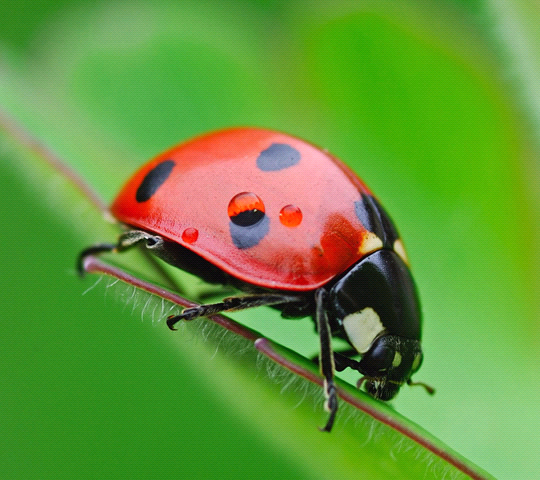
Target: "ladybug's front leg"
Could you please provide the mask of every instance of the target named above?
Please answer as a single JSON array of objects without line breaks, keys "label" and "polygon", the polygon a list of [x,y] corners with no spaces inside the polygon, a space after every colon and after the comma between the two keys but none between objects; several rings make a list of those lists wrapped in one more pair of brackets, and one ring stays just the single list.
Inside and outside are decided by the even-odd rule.
[{"label": "ladybug's front leg", "polygon": [[160,247],[163,243],[163,239],[159,236],[150,234],[140,230],[130,230],[121,235],[116,244],[103,243],[94,245],[83,250],[79,255],[77,261],[77,270],[80,276],[84,276],[84,262],[85,258],[91,255],[109,252],[121,252],[129,249],[136,245],[146,242],[146,247],[150,249]]},{"label": "ladybug's front leg", "polygon": [[332,428],[338,408],[337,391],[334,381],[334,370],[335,372],[334,357],[331,342],[331,331],[325,307],[325,298],[326,292],[322,287],[315,292],[316,310],[315,315],[320,341],[320,368],[324,378],[324,391],[326,399],[325,408],[330,414],[326,424],[321,430],[330,432]]}]

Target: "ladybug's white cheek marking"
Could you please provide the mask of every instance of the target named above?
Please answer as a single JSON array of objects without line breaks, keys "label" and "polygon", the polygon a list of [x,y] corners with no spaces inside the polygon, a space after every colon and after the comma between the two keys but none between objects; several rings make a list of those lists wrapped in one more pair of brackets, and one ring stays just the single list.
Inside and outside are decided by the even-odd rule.
[{"label": "ladybug's white cheek marking", "polygon": [[383,247],[383,243],[381,239],[375,234],[371,232],[367,232],[364,236],[360,244],[358,251],[360,255],[364,256],[375,251],[379,250]]},{"label": "ladybug's white cheek marking", "polygon": [[359,353],[363,354],[367,352],[371,346],[373,342],[385,329],[378,314],[370,307],[367,307],[362,310],[348,315],[343,319],[343,325],[348,338],[353,346]]},{"label": "ladybug's white cheek marking", "polygon": [[413,372],[417,370],[418,370],[419,367],[421,362],[422,356],[421,354],[417,354],[414,359],[413,362],[411,369]]},{"label": "ladybug's white cheek marking", "polygon": [[401,258],[405,263],[407,265],[409,265],[409,261],[402,241],[400,240],[402,239],[398,239],[394,242],[393,249]]},{"label": "ladybug's white cheek marking", "polygon": [[398,352],[396,350],[392,363],[392,367],[396,368],[397,367],[401,364],[402,359],[402,355]]}]

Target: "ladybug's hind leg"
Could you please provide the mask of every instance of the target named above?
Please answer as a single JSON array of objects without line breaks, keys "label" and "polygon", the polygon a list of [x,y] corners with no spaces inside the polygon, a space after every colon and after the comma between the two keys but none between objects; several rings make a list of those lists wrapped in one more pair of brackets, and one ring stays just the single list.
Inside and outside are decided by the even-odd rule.
[{"label": "ladybug's hind leg", "polygon": [[77,261],[77,270],[80,276],[83,276],[85,271],[84,266],[84,261],[87,256],[108,252],[121,252],[129,249],[144,242],[149,249],[160,247],[163,243],[163,239],[159,236],[150,234],[140,230],[131,230],[122,234],[119,238],[117,243],[115,244],[104,243],[91,246],[83,250],[79,255]]},{"label": "ladybug's hind leg", "polygon": [[187,321],[202,317],[207,317],[219,313],[236,311],[255,307],[276,305],[302,301],[302,297],[278,293],[263,293],[236,297],[229,297],[218,303],[201,305],[195,307],[187,308],[179,315],[171,316],[167,319],[167,325],[171,330],[175,330],[174,325],[179,321],[183,320]]}]

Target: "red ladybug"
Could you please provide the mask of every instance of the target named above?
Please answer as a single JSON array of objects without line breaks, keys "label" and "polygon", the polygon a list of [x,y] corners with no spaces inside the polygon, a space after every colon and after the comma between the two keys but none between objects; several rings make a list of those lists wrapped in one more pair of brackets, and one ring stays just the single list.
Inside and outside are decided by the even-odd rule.
[{"label": "red ladybug", "polygon": [[[178,321],[264,305],[279,309],[284,317],[313,317],[320,337],[320,366],[325,379],[326,407],[331,413],[324,430],[330,431],[338,408],[333,369],[353,368],[363,375],[360,381],[371,395],[382,400],[390,400],[404,383],[411,384],[411,375],[418,370],[422,361],[420,305],[402,242],[391,219],[365,184],[337,158],[307,142],[283,133],[257,128],[235,128],[206,134],[174,147],[148,162],[129,179],[111,206],[112,215],[132,229],[120,236],[117,244],[99,244],[84,250],[79,257],[79,271],[86,255],[109,251],[121,251],[136,245],[142,245],[167,262],[213,283],[230,284],[248,293],[244,296],[227,298],[221,303],[189,308],[166,322],[170,328]],[[352,348],[345,352],[333,352],[331,345],[331,336],[345,339]]]}]

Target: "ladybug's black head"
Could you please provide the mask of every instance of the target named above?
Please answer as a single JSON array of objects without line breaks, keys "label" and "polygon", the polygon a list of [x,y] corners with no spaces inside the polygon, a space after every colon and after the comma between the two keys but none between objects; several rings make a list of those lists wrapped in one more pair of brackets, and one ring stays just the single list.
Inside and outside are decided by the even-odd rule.
[{"label": "ladybug's black head", "polygon": [[384,335],[374,341],[369,351],[364,354],[357,366],[358,371],[364,375],[359,383],[365,382],[366,391],[374,397],[385,401],[393,398],[404,383],[410,383],[410,376],[420,368],[423,358],[419,341],[388,335]]},{"label": "ladybug's black head", "polygon": [[415,286],[407,264],[394,250],[382,249],[370,254],[362,259],[341,277],[332,287],[329,293],[329,304],[328,311],[334,334],[345,338],[361,357],[360,361],[342,359],[336,363],[336,368],[348,366],[357,370],[364,376],[360,383],[365,382],[366,390],[375,397],[384,400],[393,398],[403,383],[410,383],[410,377],[420,366],[422,359],[420,340],[421,317],[419,303]]}]

